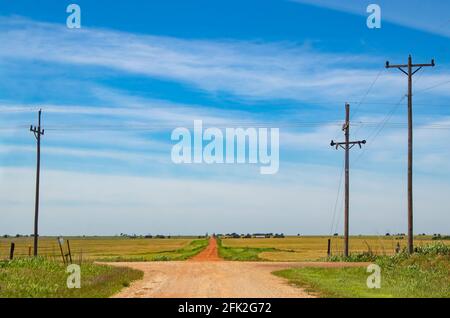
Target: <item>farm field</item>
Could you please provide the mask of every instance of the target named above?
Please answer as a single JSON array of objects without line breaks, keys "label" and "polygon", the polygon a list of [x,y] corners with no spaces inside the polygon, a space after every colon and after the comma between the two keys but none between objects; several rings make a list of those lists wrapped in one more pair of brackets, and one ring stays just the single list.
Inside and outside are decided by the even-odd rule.
[{"label": "farm field", "polygon": [[[84,260],[101,261],[150,261],[185,260],[197,254],[207,246],[207,240],[194,237],[150,238],[98,237],[66,237],[64,241],[64,253],[68,252],[66,241],[69,240],[74,261]],[[292,237],[282,238],[224,238],[219,241],[219,253],[224,259],[242,261],[310,261],[323,260],[327,253],[327,241],[329,237],[325,236]],[[398,242],[402,249],[406,244],[406,238],[401,239],[397,237],[356,236],[350,238],[350,245],[351,253],[361,253],[369,250],[378,255],[393,255]],[[33,246],[33,237],[0,238],[0,259],[8,259],[11,241],[15,243],[15,257],[24,257],[29,255],[29,248]],[[39,255],[58,260],[62,258],[56,237],[41,237],[39,241]],[[343,237],[331,237],[331,244],[332,255],[342,255]],[[415,240],[415,246],[421,246],[435,242],[428,236],[417,236]],[[444,243],[450,245],[450,240],[443,240]]]},{"label": "farm field", "polygon": [[[253,261],[257,260],[276,261],[314,261],[326,258],[327,254],[327,244],[328,236],[308,236],[303,237],[269,238],[227,238],[221,239],[219,253],[223,258],[231,260],[244,260]],[[354,236],[350,238],[350,253],[359,253],[366,252],[370,249],[375,255],[390,255],[394,254],[398,242],[401,248],[406,247],[407,239],[394,236]],[[343,237],[331,237],[331,249],[332,255],[338,255],[342,254],[343,246]],[[417,236],[415,239],[415,246],[421,246],[435,242],[431,236]],[[450,245],[450,240],[442,240],[443,243]]]},{"label": "farm field", "polygon": [[[192,237],[177,237],[160,239],[158,238],[134,238],[112,237],[65,237],[64,244],[64,253],[67,253],[67,247],[66,243],[69,239],[73,260],[79,262],[80,259],[94,261],[122,261],[183,260],[195,255],[206,247],[207,243],[207,239],[199,239]],[[9,257],[10,246],[11,242],[15,242],[15,258],[20,257],[24,257],[29,255],[29,248],[33,246],[33,237],[21,237],[19,238],[0,238],[0,259],[5,259]],[[61,260],[61,254],[56,237],[41,237],[39,241],[39,255],[52,259]]]}]

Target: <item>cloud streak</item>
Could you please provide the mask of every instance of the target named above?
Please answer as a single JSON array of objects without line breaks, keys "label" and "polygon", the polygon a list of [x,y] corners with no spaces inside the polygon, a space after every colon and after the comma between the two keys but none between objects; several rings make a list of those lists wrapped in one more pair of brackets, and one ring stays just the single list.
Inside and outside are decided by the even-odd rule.
[{"label": "cloud streak", "polygon": [[[315,51],[305,46],[282,42],[270,43],[235,41],[219,41],[189,40],[158,36],[132,34],[108,30],[84,28],[75,32],[62,26],[15,18],[0,18],[0,40],[3,44],[0,50],[0,57],[12,60],[42,61],[108,69],[155,78],[180,82],[213,93],[222,92],[243,98],[256,99],[291,99],[301,101],[321,101],[360,99],[385,62],[369,56],[359,55],[331,54]],[[398,95],[398,90],[404,86],[401,77],[390,74],[385,74],[381,85],[375,88],[373,94],[383,92],[385,96]],[[436,77],[425,75],[423,81],[432,80]],[[368,66],[361,68],[361,63]]]},{"label": "cloud streak", "polygon": [[[386,0],[378,0],[376,3],[382,7],[382,19],[399,25],[448,37],[450,37],[450,18],[448,14],[450,7],[447,2],[438,0],[429,0],[426,2],[419,0],[396,1]],[[290,0],[297,3],[312,5],[359,15],[369,16],[366,10],[369,2],[364,1],[351,1],[329,0]]]}]

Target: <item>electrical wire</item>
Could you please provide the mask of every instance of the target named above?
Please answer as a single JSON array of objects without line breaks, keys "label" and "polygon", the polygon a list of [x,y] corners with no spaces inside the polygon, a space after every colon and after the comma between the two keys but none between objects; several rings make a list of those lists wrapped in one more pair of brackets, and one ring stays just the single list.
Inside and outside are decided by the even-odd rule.
[{"label": "electrical wire", "polygon": [[447,84],[450,84],[450,80],[447,81],[435,84],[429,87],[419,90],[416,91],[415,94],[420,93],[422,93],[433,89]]},{"label": "electrical wire", "polygon": [[[187,123],[175,123],[173,124],[153,124],[141,125],[133,124],[103,125],[99,124],[79,125],[75,124],[61,125],[44,125],[43,128],[47,131],[63,132],[82,131],[152,131],[170,130],[180,125],[184,125]],[[217,128],[268,128],[304,128],[322,126],[336,126],[340,127],[342,124],[336,121],[294,121],[290,122],[232,122],[225,124],[203,125],[205,129],[213,126]],[[408,124],[404,122],[399,122],[389,123],[386,118],[381,121],[356,121],[352,123],[352,126],[364,127],[368,128],[373,127],[375,128],[370,136],[376,133],[377,129],[381,126],[384,128],[395,128],[400,129],[407,128]],[[437,130],[441,129],[446,130],[450,129],[450,123],[446,124],[440,123],[430,124],[426,123],[416,122],[414,126],[415,129],[433,130]],[[0,126],[0,130],[18,130],[29,129],[30,125],[20,124],[21,125]],[[393,106],[394,111],[398,108],[399,102]],[[386,117],[390,120],[392,116],[390,111]]]},{"label": "electrical wire", "polygon": [[399,101],[391,110],[380,124],[378,129],[376,128],[372,133],[367,140],[369,141],[361,153],[354,162],[353,164],[356,165],[361,158],[363,157],[367,150],[373,143],[375,140],[386,126],[388,122],[392,117],[397,110],[400,105],[407,95],[403,95],[401,99]]},{"label": "electrical wire", "polygon": [[337,208],[339,202],[341,190],[342,186],[343,174],[345,168],[345,164],[343,162],[342,166],[339,180],[338,189],[334,206],[333,211],[333,215],[330,230],[330,236],[335,233],[335,223]]},{"label": "electrical wire", "polygon": [[385,72],[385,68],[383,67],[378,73],[375,78],[371,84],[363,97],[357,104],[350,118],[351,119],[354,117],[359,110],[360,106],[362,105],[369,94],[378,80],[381,75],[384,70]]},{"label": "electrical wire", "polygon": [[[363,97],[357,104],[354,112],[351,114],[350,119],[350,121],[359,110],[362,104],[365,100],[373,88],[375,84],[378,80],[381,75],[381,74],[385,69],[386,68],[382,68],[377,74],[375,78],[369,86],[364,96]],[[338,131],[333,139],[334,140],[336,140],[338,136],[339,132]],[[356,134],[359,130],[359,127],[356,132]]]}]

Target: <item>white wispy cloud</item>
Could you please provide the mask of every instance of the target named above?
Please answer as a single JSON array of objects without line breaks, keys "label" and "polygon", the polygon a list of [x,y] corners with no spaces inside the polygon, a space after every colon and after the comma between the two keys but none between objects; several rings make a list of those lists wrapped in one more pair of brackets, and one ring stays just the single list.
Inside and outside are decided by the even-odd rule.
[{"label": "white wispy cloud", "polygon": [[[100,158],[133,162],[139,162],[145,166],[149,163],[170,164],[169,155],[173,143],[170,139],[170,131],[180,125],[190,128],[194,119],[206,119],[207,125],[221,128],[241,126],[245,128],[263,126],[281,128],[280,143],[282,154],[282,167],[287,163],[302,161],[305,155],[309,157],[314,156],[330,159],[330,165],[334,165],[333,158],[338,158],[329,146],[330,139],[342,139],[341,122],[326,122],[303,127],[300,120],[297,128],[295,120],[292,125],[288,122],[257,117],[243,111],[229,111],[221,109],[204,108],[178,104],[171,104],[164,101],[150,101],[141,98],[137,104],[130,103],[132,108],[52,105],[42,105],[47,114],[63,114],[70,121],[59,123],[59,119],[46,124],[50,129],[45,138],[45,154],[49,156],[82,157],[96,159]],[[386,116],[364,114],[353,119],[352,137],[356,139],[368,139],[368,151],[364,152],[363,163],[371,163],[381,169],[387,166],[395,168],[404,163],[405,158],[406,132],[405,128],[390,128],[389,123],[373,141],[376,132],[383,124]],[[448,171],[447,158],[450,154],[444,145],[444,141],[450,139],[450,122],[444,117],[431,119],[426,116],[416,116],[415,144],[417,171],[428,173],[435,173],[441,170]],[[20,129],[20,133],[8,132],[10,139],[6,137],[3,129],[3,144],[0,148],[2,152],[16,155],[25,152],[34,152],[27,126],[23,124]],[[25,106],[2,105],[2,110],[21,111],[30,109]],[[81,115],[83,124],[71,125],[73,114]],[[403,116],[395,115],[389,122],[401,123],[405,121]],[[241,170],[228,173],[238,179],[244,178]],[[188,167],[185,171],[195,173],[205,167]],[[220,176],[221,170],[208,169],[208,173]],[[153,138],[153,134],[163,132],[166,137]],[[105,117],[104,122],[97,120],[98,115]],[[119,100],[123,101],[126,95],[121,95]],[[366,126],[360,123],[374,123]],[[356,151],[355,158],[360,156]],[[106,166],[111,162],[105,161]]]},{"label": "white wispy cloud", "polygon": [[[182,39],[158,36],[140,35],[108,30],[85,28],[76,31],[68,29],[64,26],[14,18],[0,18],[0,40],[3,44],[0,50],[0,57],[8,59],[52,62],[78,65],[88,67],[99,67],[157,78],[178,81],[209,92],[223,92],[244,98],[261,99],[293,99],[303,101],[358,99],[362,97],[379,70],[383,68],[384,60],[364,55],[334,54],[316,51],[305,46],[282,42],[272,43],[236,41],[226,40],[221,41]],[[393,74],[385,74],[382,83],[374,88],[373,94],[382,93],[384,97],[397,96],[404,83],[403,79]],[[424,81],[437,79],[432,75],[424,75]]]},{"label": "white wispy cloud", "polygon": [[[445,36],[450,38],[450,18],[448,14],[450,7],[446,1],[436,0],[430,0],[426,1],[418,0],[395,1],[389,0],[379,0],[375,3],[381,6],[382,12],[382,18],[389,22],[415,29]],[[368,16],[366,9],[370,2],[364,1],[318,0],[291,0],[291,1],[350,13],[358,15]]]},{"label": "white wispy cloud", "polygon": [[[86,158],[94,159],[98,158],[119,160],[134,163],[141,163],[154,164],[155,162],[164,163],[170,163],[170,157],[167,155],[145,152],[140,152],[122,151],[114,149],[105,149],[101,150],[89,148],[62,147],[46,146],[44,156],[60,156]],[[19,153],[35,153],[36,148],[32,146],[0,145],[0,153],[8,153],[17,155]]]}]

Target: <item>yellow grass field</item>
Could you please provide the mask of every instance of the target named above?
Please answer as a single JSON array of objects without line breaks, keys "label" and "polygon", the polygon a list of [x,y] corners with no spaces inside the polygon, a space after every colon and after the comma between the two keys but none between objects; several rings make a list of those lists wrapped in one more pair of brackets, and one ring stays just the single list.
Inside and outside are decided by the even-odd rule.
[{"label": "yellow grass field", "polygon": [[[81,260],[128,260],[132,261],[159,260],[169,260],[184,259],[194,254],[194,249],[202,249],[201,245],[193,243],[198,238],[194,237],[176,237],[161,239],[110,237],[66,237],[64,241],[64,253],[67,253],[67,240],[69,240],[73,259],[77,261]],[[257,255],[262,259],[270,261],[308,261],[322,259],[327,255],[327,236],[312,236],[308,237],[258,238],[221,239],[224,247],[245,248],[258,248],[275,249],[271,251],[263,251]],[[368,251],[369,247],[375,253],[381,255],[392,255],[398,242],[402,248],[406,245],[407,239],[393,236],[389,237],[381,236],[358,236],[350,238],[350,249],[352,253]],[[33,245],[33,237],[19,238],[0,238],[0,259],[8,259],[11,241],[15,243],[15,257],[23,257],[28,256],[29,250]],[[56,237],[41,237],[39,241],[39,255],[61,260],[61,255]],[[343,237],[331,237],[331,244],[332,255],[342,254],[343,246]],[[429,236],[420,236],[415,238],[415,246],[427,244],[433,242]],[[448,240],[443,242],[450,245]]]},{"label": "yellow grass field", "polygon": [[[197,238],[191,237],[178,237],[161,239],[151,238],[96,237],[66,237],[64,240],[64,253],[67,253],[67,240],[69,240],[73,258],[78,261],[81,257],[84,260],[111,259],[117,258],[145,260],[154,256],[162,256],[170,254],[171,258],[181,256],[182,252],[177,253],[180,249],[185,249]],[[19,257],[28,256],[29,250],[33,245],[33,237],[23,237],[19,238],[0,238],[0,259],[5,259],[9,257],[10,243],[15,242],[15,257]],[[39,255],[57,259],[62,259],[57,237],[41,237],[39,240]]]},{"label": "yellow grass field", "polygon": [[[328,236],[312,236],[307,237],[265,238],[226,238],[221,240],[224,247],[241,248],[272,248],[276,251],[263,251],[258,255],[262,260],[277,261],[309,261],[321,259],[327,256],[327,244]],[[368,251],[370,247],[373,253],[380,255],[389,255],[394,254],[398,242],[402,248],[406,246],[407,238],[403,238],[394,236],[356,236],[350,238],[350,252],[352,253]],[[337,255],[342,254],[343,248],[343,237],[331,237],[331,247],[332,255]],[[419,236],[415,238],[415,246],[419,246],[437,241],[432,241],[430,236]],[[450,245],[450,241],[442,241]]]}]

